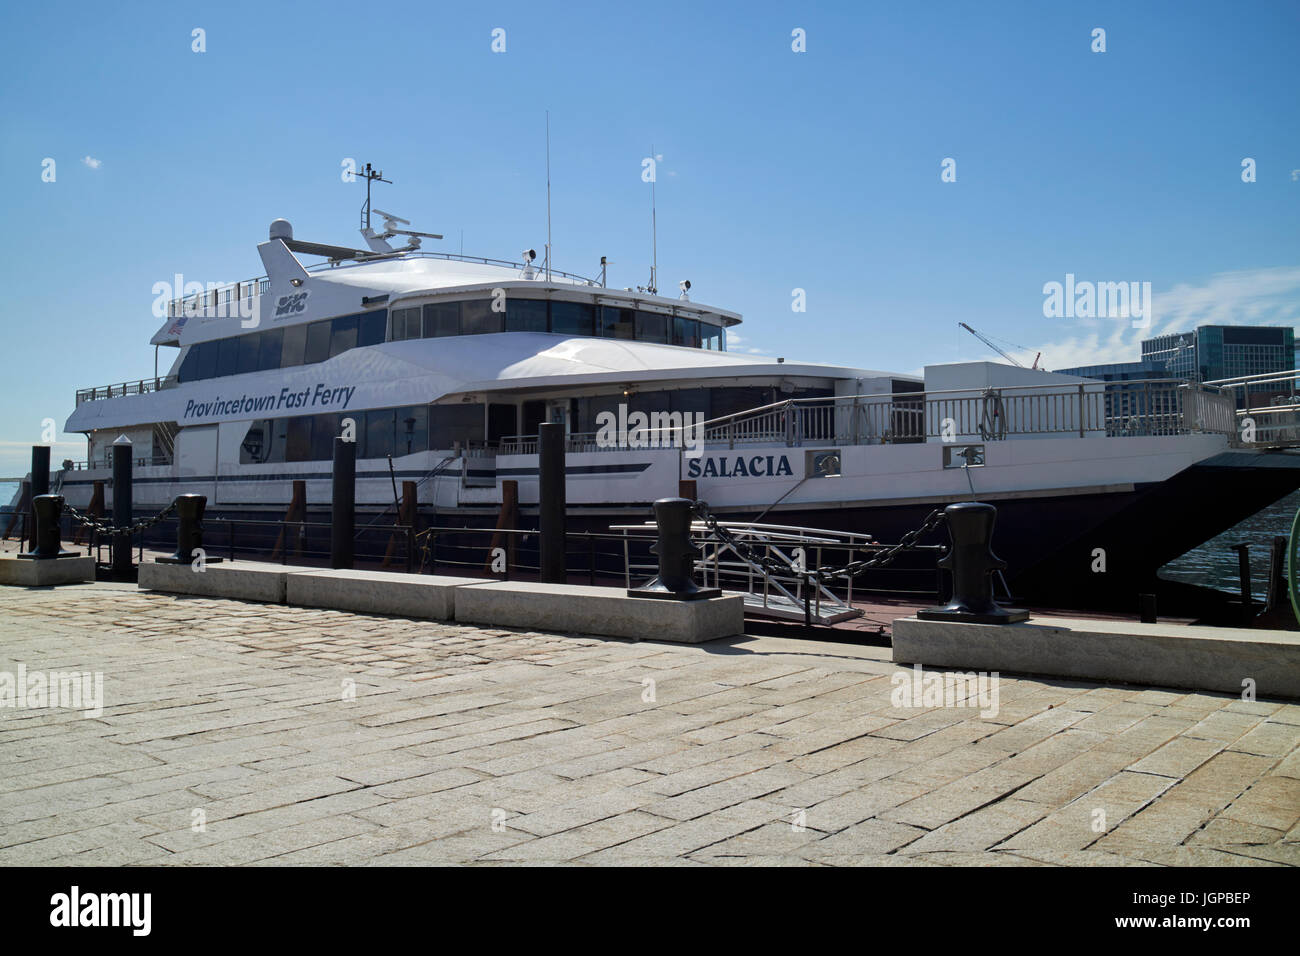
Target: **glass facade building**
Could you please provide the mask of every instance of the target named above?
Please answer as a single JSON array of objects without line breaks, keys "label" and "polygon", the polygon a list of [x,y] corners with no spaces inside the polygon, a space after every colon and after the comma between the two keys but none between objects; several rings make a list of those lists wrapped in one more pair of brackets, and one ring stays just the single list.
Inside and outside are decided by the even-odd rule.
[{"label": "glass facade building", "polygon": [[[1287,327],[1257,326],[1225,326],[1205,325],[1188,332],[1174,333],[1143,340],[1141,344],[1143,360],[1167,368],[1175,376],[1188,382],[1207,382],[1287,371],[1295,368],[1295,344],[1294,329]],[[1251,386],[1250,393],[1252,399],[1277,392],[1278,384]],[[1237,389],[1240,398],[1244,398],[1244,389]]]},{"label": "glass facade building", "polygon": [[[1190,331],[1166,334],[1141,341],[1141,361],[1057,369],[1059,373],[1077,375],[1108,382],[1130,382],[1141,379],[1173,379],[1185,382],[1201,383],[1288,371],[1297,367],[1295,334],[1293,328],[1266,326],[1223,326],[1205,325]],[[1265,404],[1281,390],[1290,392],[1290,385],[1275,383],[1249,386],[1250,404]],[[1108,389],[1117,395],[1117,414],[1141,400],[1135,396],[1143,387]],[[1243,387],[1235,390],[1239,406],[1246,405],[1247,393]]]}]

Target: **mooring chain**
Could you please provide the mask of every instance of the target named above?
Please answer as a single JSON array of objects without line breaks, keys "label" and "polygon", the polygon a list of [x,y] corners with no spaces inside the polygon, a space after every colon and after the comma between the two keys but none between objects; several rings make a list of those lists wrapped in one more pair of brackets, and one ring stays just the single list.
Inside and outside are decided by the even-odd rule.
[{"label": "mooring chain", "polygon": [[835,578],[856,576],[866,570],[889,565],[902,553],[916,547],[919,540],[945,521],[944,512],[936,509],[929,514],[920,527],[904,535],[898,543],[869,558],[853,562],[838,568],[831,567],[813,568],[800,571],[739,539],[719,523],[703,501],[695,501],[694,506],[695,513],[705,524],[710,534],[734,550],[744,559],[773,574],[798,574],[820,583]]},{"label": "mooring chain", "polygon": [[837,577],[853,577],[867,569],[886,566],[891,563],[902,553],[916,547],[920,539],[935,529],[945,521],[945,512],[936,509],[929,514],[920,527],[903,535],[899,543],[880,552],[871,558],[850,563],[838,569],[824,568],[816,569],[809,573],[820,582]]},{"label": "mooring chain", "polygon": [[131,525],[122,527],[116,527],[106,522],[84,514],[74,507],[65,503],[64,510],[78,523],[104,536],[129,535],[133,536],[149,529],[160,523],[171,515],[177,509],[174,501],[154,516],[143,519]]}]

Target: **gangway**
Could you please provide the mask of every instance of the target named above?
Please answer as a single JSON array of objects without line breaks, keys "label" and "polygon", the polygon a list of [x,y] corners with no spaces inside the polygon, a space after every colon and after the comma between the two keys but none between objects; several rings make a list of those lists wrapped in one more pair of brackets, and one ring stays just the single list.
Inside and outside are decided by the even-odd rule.
[{"label": "gangway", "polygon": [[[699,565],[706,586],[721,588],[725,594],[737,594],[743,598],[747,615],[828,625],[862,616],[863,610],[852,606],[852,578],[847,579],[847,597],[842,599],[821,582],[811,582],[803,571],[815,569],[828,563],[843,564],[841,559],[859,549],[879,546],[871,535],[755,522],[717,522],[737,544],[752,552],[761,551],[768,559],[790,568],[789,573],[772,572],[733,545],[714,536],[705,521],[695,519],[690,528],[693,543],[702,550]],[[636,525],[612,525],[610,530],[624,532],[625,579],[630,589],[633,578],[653,577],[658,567],[654,564],[633,564],[630,552],[631,532],[638,532],[637,537],[658,532],[653,520]]]}]

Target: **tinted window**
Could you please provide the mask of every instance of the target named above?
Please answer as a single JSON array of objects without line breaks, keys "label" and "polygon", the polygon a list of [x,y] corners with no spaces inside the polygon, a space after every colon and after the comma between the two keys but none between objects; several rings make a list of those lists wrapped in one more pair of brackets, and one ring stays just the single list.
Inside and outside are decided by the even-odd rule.
[{"label": "tinted window", "polygon": [[238,369],[238,362],[240,343],[237,337],[219,340],[219,347],[216,372],[216,376],[226,376],[235,374]]},{"label": "tinted window", "polygon": [[312,449],[312,418],[305,416],[286,419],[288,425],[287,432],[285,461],[290,462],[311,461]]},{"label": "tinted window", "polygon": [[387,310],[381,310],[364,314],[359,319],[359,326],[357,344],[362,347],[384,343],[387,318]]},{"label": "tinted window", "polygon": [[428,450],[428,406],[422,406],[398,408],[396,412],[396,448],[395,455],[406,455]]},{"label": "tinted window", "polygon": [[331,336],[331,324],[329,320],[310,323],[307,327],[307,338],[303,364],[312,364],[322,362],[329,358],[329,352]]},{"label": "tinted window", "polygon": [[566,302],[551,302],[551,317],[552,331],[562,334],[577,335],[594,335],[594,307],[590,304]]},{"label": "tinted window", "polygon": [[281,355],[281,368],[301,366],[304,362],[307,334],[307,325],[300,324],[298,325],[285,327],[283,331],[283,339]]},{"label": "tinted window", "polygon": [[709,415],[710,419],[723,417],[766,405],[774,401],[773,389],[758,387],[736,387],[711,389]]},{"label": "tinted window", "polygon": [[638,311],[636,315],[636,340],[658,343],[668,343],[667,326],[667,316],[659,314]]},{"label": "tinted window", "polygon": [[260,464],[269,461],[272,442],[272,422],[268,420],[255,420],[250,425],[241,443],[240,450],[240,464]]},{"label": "tinted window", "polygon": [[547,302],[543,300],[523,299],[512,299],[507,301],[506,324],[506,331],[548,332]]},{"label": "tinted window", "polygon": [[701,334],[701,346],[705,349],[718,351],[722,351],[722,328],[706,323],[700,322]]},{"label": "tinted window", "polygon": [[700,323],[696,320],[676,316],[673,320],[673,344],[678,345],[698,348],[700,344]]},{"label": "tinted window", "polygon": [[452,336],[461,334],[460,310],[460,302],[442,302],[427,304],[423,308],[423,337],[435,337]]},{"label": "tinted window", "polygon": [[201,343],[197,346],[198,356],[195,374],[196,379],[207,379],[216,376],[217,358],[219,346],[217,341]]},{"label": "tinted window", "polygon": [[178,372],[179,381],[183,383],[197,380],[198,377],[197,372],[199,356],[198,346],[190,346]]},{"label": "tinted window", "polygon": [[268,462],[278,463],[286,460],[289,419],[285,418],[271,420],[270,425],[271,443],[267,458]]},{"label": "tinted window", "polygon": [[600,310],[601,324],[599,334],[603,336],[630,339],[635,338],[635,312],[631,309],[606,306],[602,306]]},{"label": "tinted window", "polygon": [[462,447],[471,442],[480,442],[484,440],[484,406],[480,404],[461,404],[457,405],[434,405],[429,407],[430,437],[430,446],[437,449],[450,449],[458,441]]},{"label": "tinted window", "polygon": [[339,415],[327,414],[312,416],[312,460],[321,461],[333,461],[333,446],[334,438],[340,434],[338,421]]},{"label": "tinted window", "polygon": [[504,313],[491,312],[491,299],[481,300],[468,300],[461,303],[462,309],[462,334],[480,334],[504,331]]},{"label": "tinted window", "polygon": [[356,316],[350,316],[332,319],[331,341],[329,354],[331,358],[345,351],[355,348],[357,343],[358,329],[358,321]]},{"label": "tinted window", "polygon": [[257,371],[259,367],[261,333],[254,333],[239,337],[239,353],[237,363],[237,373],[242,374]]},{"label": "tinted window", "polygon": [[275,369],[280,367],[281,353],[281,348],[284,334],[282,329],[274,329],[261,332],[258,362],[257,369],[262,370]]},{"label": "tinted window", "polygon": [[421,310],[417,307],[392,310],[390,340],[395,341],[417,338],[421,336],[420,320]]},{"label": "tinted window", "polygon": [[395,453],[395,412],[392,408],[383,410],[373,410],[365,412],[365,439],[364,458],[382,458]]}]

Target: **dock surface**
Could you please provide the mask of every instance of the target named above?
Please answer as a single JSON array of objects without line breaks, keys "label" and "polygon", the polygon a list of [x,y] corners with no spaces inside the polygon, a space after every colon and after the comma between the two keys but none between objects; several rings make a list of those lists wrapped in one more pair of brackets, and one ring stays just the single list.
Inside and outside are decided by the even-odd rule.
[{"label": "dock surface", "polygon": [[999,678],[996,714],[971,705],[898,707],[889,647],[788,638],[746,637],[689,646],[539,633],[142,592],[130,585],[98,583],[48,590],[0,589],[0,672],[100,672],[104,709],[94,717],[69,708],[0,707],[0,865],[458,864],[799,865],[1295,865],[1300,862],[1300,705],[1227,695],[1049,679]]}]

